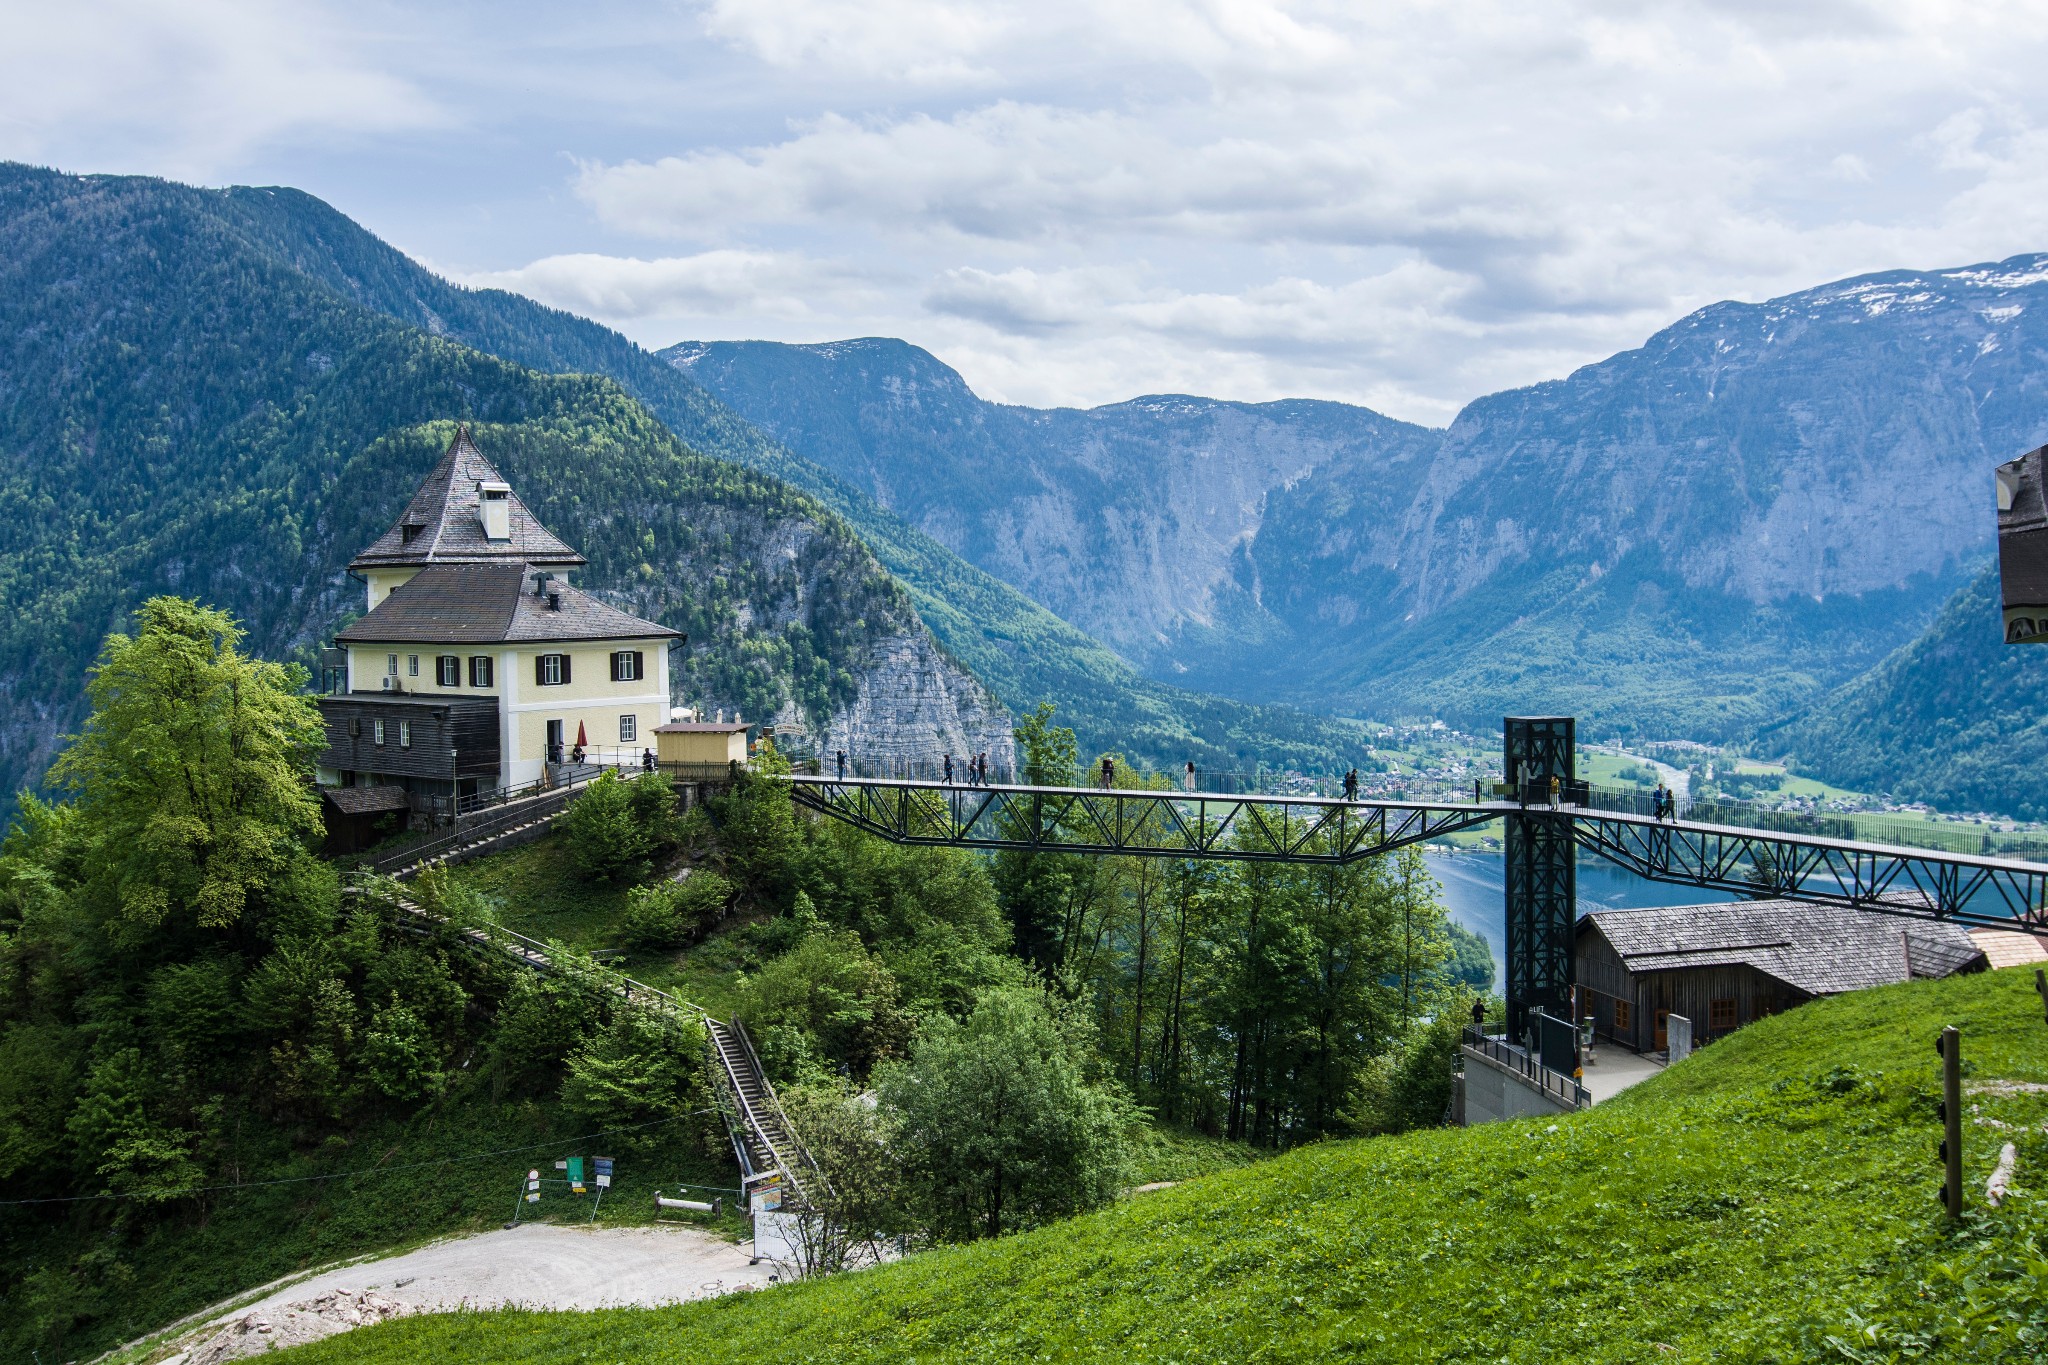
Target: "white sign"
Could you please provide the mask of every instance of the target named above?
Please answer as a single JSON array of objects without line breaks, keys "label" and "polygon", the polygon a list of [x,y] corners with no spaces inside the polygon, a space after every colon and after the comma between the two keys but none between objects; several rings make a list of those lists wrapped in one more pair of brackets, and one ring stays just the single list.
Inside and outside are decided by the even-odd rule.
[{"label": "white sign", "polygon": [[754,1254],[757,1258],[784,1263],[796,1262],[797,1215],[774,1212],[757,1212],[754,1216]]}]

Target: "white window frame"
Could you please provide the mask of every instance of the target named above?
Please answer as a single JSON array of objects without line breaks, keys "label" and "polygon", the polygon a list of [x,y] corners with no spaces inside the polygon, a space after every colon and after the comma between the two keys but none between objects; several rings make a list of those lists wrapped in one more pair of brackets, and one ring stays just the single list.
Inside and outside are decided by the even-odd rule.
[{"label": "white window frame", "polygon": [[460,687],[462,683],[462,662],[459,656],[437,656],[436,667],[436,684],[443,687]]},{"label": "white window frame", "polygon": [[613,651],[612,664],[613,681],[631,682],[639,680],[637,651]]},{"label": "white window frame", "polygon": [[563,685],[561,662],[563,655],[556,653],[549,653],[541,656],[540,671],[541,669],[540,685],[545,686]]},{"label": "white window frame", "polygon": [[411,748],[410,721],[401,719],[398,723],[398,743],[400,748]]},{"label": "white window frame", "polygon": [[399,676],[399,655],[391,652],[387,657],[387,675],[393,677]]},{"label": "white window frame", "polygon": [[419,654],[409,654],[408,659],[408,676],[415,677],[419,676],[420,658]]},{"label": "white window frame", "polygon": [[380,746],[385,745],[385,723],[382,718],[373,719],[373,743]]},{"label": "white window frame", "polygon": [[492,656],[486,655],[470,656],[468,661],[469,673],[469,685],[474,688],[494,688],[495,661]]},{"label": "white window frame", "polygon": [[629,744],[638,742],[637,735],[637,716],[633,714],[622,714],[619,719],[620,744]]}]

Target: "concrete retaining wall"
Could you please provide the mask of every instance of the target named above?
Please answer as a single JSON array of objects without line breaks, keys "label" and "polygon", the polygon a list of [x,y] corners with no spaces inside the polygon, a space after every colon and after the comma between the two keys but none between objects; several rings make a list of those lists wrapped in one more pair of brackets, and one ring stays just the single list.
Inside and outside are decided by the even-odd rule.
[{"label": "concrete retaining wall", "polygon": [[1464,1047],[1463,1123],[1473,1125],[1515,1118],[1551,1116],[1573,1112],[1570,1108],[1513,1072],[1469,1047]]}]

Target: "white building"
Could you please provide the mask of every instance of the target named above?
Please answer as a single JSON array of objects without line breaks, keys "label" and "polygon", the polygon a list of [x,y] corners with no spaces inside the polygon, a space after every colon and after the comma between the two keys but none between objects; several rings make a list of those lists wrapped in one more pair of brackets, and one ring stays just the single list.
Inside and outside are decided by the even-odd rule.
[{"label": "white building", "polygon": [[537,780],[551,766],[571,761],[580,745],[588,760],[638,762],[670,705],[669,647],[679,633],[608,606],[569,584],[586,560],[544,528],[475,446],[461,430],[395,525],[348,566],[367,584],[367,613],[335,636],[347,670],[340,690],[320,699],[329,739],[320,764],[322,785],[344,788],[399,786],[411,795],[414,808]]}]

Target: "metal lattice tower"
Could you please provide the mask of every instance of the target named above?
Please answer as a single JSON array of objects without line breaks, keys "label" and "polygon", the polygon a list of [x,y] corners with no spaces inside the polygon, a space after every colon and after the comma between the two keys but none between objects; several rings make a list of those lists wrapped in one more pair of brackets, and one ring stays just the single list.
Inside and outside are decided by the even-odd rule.
[{"label": "metal lattice tower", "polygon": [[1504,777],[1522,807],[1505,819],[1506,996],[1510,1031],[1519,1035],[1531,1010],[1539,1009],[1555,1017],[1570,1018],[1576,903],[1576,838],[1571,816],[1550,810],[1553,779],[1561,803],[1573,799],[1575,785],[1575,721],[1567,717],[1509,717],[1504,720]]}]

